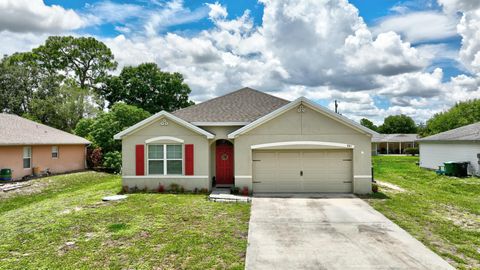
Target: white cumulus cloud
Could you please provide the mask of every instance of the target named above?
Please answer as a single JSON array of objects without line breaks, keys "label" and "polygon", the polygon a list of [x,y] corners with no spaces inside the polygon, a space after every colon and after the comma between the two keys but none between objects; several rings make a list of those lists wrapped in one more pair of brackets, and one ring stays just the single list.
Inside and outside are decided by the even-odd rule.
[{"label": "white cumulus cloud", "polygon": [[43,0],[2,0],[0,3],[0,31],[4,30],[12,32],[20,32],[25,33],[29,32],[40,33],[56,33],[69,30],[77,29],[85,26],[87,23],[78,13],[70,9],[65,9],[58,5],[46,5]]}]

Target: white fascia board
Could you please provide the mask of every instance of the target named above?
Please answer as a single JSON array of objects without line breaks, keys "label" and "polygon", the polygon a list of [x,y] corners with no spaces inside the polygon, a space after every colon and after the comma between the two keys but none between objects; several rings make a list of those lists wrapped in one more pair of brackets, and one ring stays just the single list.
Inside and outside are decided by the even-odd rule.
[{"label": "white fascia board", "polygon": [[349,126],[362,132],[366,134],[373,135],[378,134],[378,133],[367,128],[341,115],[331,111],[327,109],[304,97],[301,97],[293,101],[264,116],[249,124],[229,134],[228,133],[228,138],[233,139],[239,135],[243,134],[268,121],[278,116],[292,108],[299,105],[303,102],[319,112],[331,117],[331,118]]},{"label": "white fascia board", "polygon": [[244,126],[249,124],[251,122],[190,122],[194,125],[199,126]]},{"label": "white fascia board", "polygon": [[179,124],[200,134],[201,134],[205,135],[208,139],[212,139],[216,136],[188,122],[169,113],[165,111],[161,111],[128,128],[114,135],[114,139],[119,140],[126,135],[146,125],[147,125],[161,117],[165,117]]}]

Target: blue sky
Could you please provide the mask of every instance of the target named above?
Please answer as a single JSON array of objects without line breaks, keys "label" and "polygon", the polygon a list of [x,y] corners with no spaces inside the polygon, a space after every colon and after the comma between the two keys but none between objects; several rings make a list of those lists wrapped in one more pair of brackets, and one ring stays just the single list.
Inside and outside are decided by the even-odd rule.
[{"label": "blue sky", "polygon": [[476,38],[479,34],[480,1],[464,0],[301,0],[253,0],[233,1],[142,0],[134,1],[112,0],[4,0],[0,5],[0,53],[6,54],[29,49],[39,45],[50,35],[94,36],[112,49],[120,68],[126,65],[136,65],[142,62],[156,62],[163,70],[181,72],[192,89],[192,97],[197,103],[247,85],[290,100],[303,95],[333,109],[333,100],[339,100],[341,112],[356,120],[366,116],[379,124],[388,115],[403,113],[411,116],[418,122],[424,122],[435,113],[445,110],[456,102],[480,97],[480,41]]}]

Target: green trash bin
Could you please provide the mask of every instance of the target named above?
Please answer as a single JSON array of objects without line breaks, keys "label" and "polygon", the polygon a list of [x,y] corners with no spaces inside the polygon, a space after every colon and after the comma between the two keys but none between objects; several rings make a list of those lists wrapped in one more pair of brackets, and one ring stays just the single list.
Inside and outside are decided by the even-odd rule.
[{"label": "green trash bin", "polygon": [[444,163],[445,169],[445,175],[450,176],[454,176],[455,174],[456,169],[455,168],[455,163],[453,162],[446,162]]},{"label": "green trash bin", "polygon": [[8,168],[4,168],[6,169],[1,169],[0,172],[0,180],[3,181],[8,181],[12,180],[12,170]]}]

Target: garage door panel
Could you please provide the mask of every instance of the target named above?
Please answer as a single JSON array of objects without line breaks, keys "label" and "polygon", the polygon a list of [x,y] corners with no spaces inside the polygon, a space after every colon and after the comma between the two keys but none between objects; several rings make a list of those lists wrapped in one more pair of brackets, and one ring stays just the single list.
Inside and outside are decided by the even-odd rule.
[{"label": "garage door panel", "polygon": [[[254,161],[253,168],[254,192],[352,192],[352,150],[276,150],[274,151],[254,151],[253,156]],[[300,175],[300,171],[303,171],[303,176]]]}]

